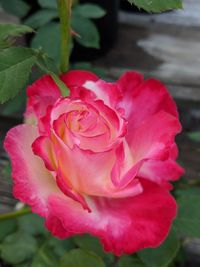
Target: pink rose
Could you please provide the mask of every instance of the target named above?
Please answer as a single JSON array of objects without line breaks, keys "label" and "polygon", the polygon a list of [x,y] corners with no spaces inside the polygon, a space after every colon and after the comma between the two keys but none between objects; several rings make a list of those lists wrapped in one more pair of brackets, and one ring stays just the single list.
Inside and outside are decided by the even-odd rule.
[{"label": "pink rose", "polygon": [[181,131],[176,105],[163,85],[154,79],[144,81],[141,74],[134,72],[127,72],[115,83],[108,83],[100,79],[95,75],[86,71],[72,71],[60,77],[70,90],[70,96],[63,98],[57,86],[50,76],[44,76],[28,88],[28,103],[25,117],[26,123],[9,130],[5,142],[5,147],[10,156],[12,162],[15,197],[30,205],[33,211],[44,217],[46,221],[46,226],[56,237],[65,238],[76,234],[89,233],[100,238],[105,250],[119,255],[123,253],[131,253],[147,247],[157,247],[166,237],[173,220],[176,215],[176,203],[168,191],[173,187],[169,183],[178,179],[183,172],[182,168],[175,162],[178,152],[174,141],[175,135]]}]

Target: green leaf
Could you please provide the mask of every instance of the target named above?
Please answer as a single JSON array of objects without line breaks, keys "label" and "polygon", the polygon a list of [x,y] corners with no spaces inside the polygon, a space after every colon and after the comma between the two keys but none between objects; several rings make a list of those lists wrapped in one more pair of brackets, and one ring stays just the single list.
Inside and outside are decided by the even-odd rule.
[{"label": "green leaf", "polygon": [[9,39],[12,37],[18,37],[24,34],[28,33],[33,32],[33,29],[29,27],[24,25],[10,24],[5,24],[1,23],[0,26],[0,49],[10,46],[12,43],[13,42]]},{"label": "green leaf", "polygon": [[3,221],[0,222],[0,241],[2,241],[6,236],[10,234],[16,230],[17,226],[16,220],[12,219],[11,220],[7,220]]},{"label": "green leaf", "polygon": [[89,250],[94,252],[100,256],[101,257],[105,259],[105,261],[109,261],[109,262],[113,261],[114,258],[112,254],[106,253],[104,251],[98,239],[94,237],[89,235],[90,234],[86,234],[84,235],[77,235],[73,237],[73,239],[76,245],[80,248]]},{"label": "green leaf", "polygon": [[[175,191],[177,197],[178,203],[179,201],[182,205],[181,201],[182,203],[182,198],[185,198],[183,199],[187,198],[187,195],[190,199],[191,196],[195,196],[199,194],[200,194],[200,188],[198,187],[182,187],[184,188],[179,189],[181,188],[176,189],[176,193]],[[198,182],[197,180],[196,182]]]},{"label": "green leaf", "polygon": [[73,237],[73,239],[76,245],[81,248],[84,249],[91,250],[95,252],[97,254],[102,257],[104,256],[104,252],[100,243],[98,239],[89,235],[90,234],[86,234],[84,235],[77,235]]},{"label": "green leaf", "polygon": [[24,90],[17,96],[11,100],[4,104],[3,108],[2,109],[1,114],[5,116],[14,116],[14,117],[19,115],[24,109],[25,108],[27,99],[26,98],[25,90]]},{"label": "green leaf", "polygon": [[[38,30],[35,36],[32,41],[31,46],[34,48],[41,48],[49,55],[54,59],[56,63],[59,63],[60,59],[60,30],[59,24],[55,22],[51,22],[47,24],[38,29]],[[52,39],[53,41],[53,46],[52,43]]]},{"label": "green leaf", "polygon": [[3,9],[7,12],[16,16],[20,17],[24,17],[29,12],[30,8],[30,7],[25,1],[21,0],[1,0],[1,4]]},{"label": "green leaf", "polygon": [[149,12],[153,12],[160,13],[160,12],[169,10],[182,8],[182,0],[128,0],[130,3],[135,5],[139,8],[141,8]]},{"label": "green leaf", "polygon": [[19,264],[13,266],[15,267],[30,267],[30,266],[29,262],[26,262],[24,263]]},{"label": "green leaf", "polygon": [[180,243],[176,235],[175,231],[171,230],[171,231],[164,243],[160,246],[156,248],[152,249],[153,248],[145,249],[143,250],[138,253],[138,255],[143,262],[144,262],[147,267],[167,267],[172,261],[176,255],[180,247]]},{"label": "green leaf", "polygon": [[195,131],[197,132],[192,132],[188,133],[188,137],[193,141],[198,142],[200,142],[200,131]]},{"label": "green leaf", "polygon": [[50,250],[54,252],[56,256],[60,258],[61,257],[68,251],[76,247],[75,246],[75,245],[72,238],[67,238],[63,240],[58,239],[54,237],[51,237],[49,240],[48,245],[50,249]]},{"label": "green leaf", "polygon": [[55,0],[38,0],[38,4],[39,3],[41,7],[46,8],[58,9],[57,8],[57,1]]},{"label": "green leaf", "polygon": [[40,69],[45,73],[52,73],[52,72],[56,74],[59,74],[59,71],[57,66],[53,59],[48,56],[42,49],[37,49],[39,50],[35,50],[35,52],[37,56],[37,64]]},{"label": "green leaf", "polygon": [[60,77],[53,73],[50,73],[50,74],[54,81],[56,83],[60,90],[62,96],[65,97],[69,95],[69,90],[66,85],[60,78]]},{"label": "green leaf", "polygon": [[117,267],[146,267],[146,265],[144,265],[144,263],[139,259],[135,257],[127,256],[121,256],[118,263]]},{"label": "green leaf", "polygon": [[33,16],[29,16],[24,22],[26,25],[31,26],[31,27],[36,29],[44,25],[54,19],[58,17],[58,13],[57,10],[47,9],[43,9],[45,10],[40,10],[32,15]]},{"label": "green leaf", "polygon": [[106,13],[104,9],[101,7],[97,5],[88,3],[89,4],[86,4],[76,5],[74,9],[73,8],[73,13],[77,15],[79,15],[86,18],[90,18],[95,19],[103,17]]},{"label": "green leaf", "polygon": [[32,67],[36,61],[36,58],[34,53],[32,49],[25,48],[19,47],[11,47],[13,48],[8,48],[2,51],[0,51],[0,85],[1,83],[0,92],[0,102],[2,103],[14,97],[19,91],[21,89],[25,86],[28,79]]},{"label": "green leaf", "polygon": [[17,37],[27,33],[33,32],[33,29],[25,25],[21,25],[8,23],[1,23],[0,26],[0,39],[5,39],[9,37]]},{"label": "green leaf", "polygon": [[74,14],[71,20],[72,28],[75,32],[79,34],[79,36],[75,36],[75,40],[83,46],[88,47],[95,48],[99,48],[100,46],[100,39],[98,31],[94,23],[88,19]]},{"label": "green leaf", "polygon": [[6,262],[12,264],[17,264],[21,263],[26,260],[30,259],[35,254],[37,249],[37,245],[36,241],[33,237],[22,232],[18,232],[11,235],[7,236],[2,244],[1,253],[1,258]]},{"label": "green leaf", "polygon": [[75,249],[68,252],[62,257],[59,267],[105,267],[105,266],[101,258],[95,254],[91,252],[85,250],[79,249]]},{"label": "green leaf", "polygon": [[19,217],[18,220],[18,222],[19,230],[23,231],[28,234],[31,235],[47,235],[48,233],[44,226],[44,219],[35,214],[27,214],[29,215]]},{"label": "green leaf", "polygon": [[[12,180],[10,179],[11,177],[12,168],[11,167],[11,163],[9,161],[7,162],[3,165],[2,172],[3,178],[4,176],[7,180],[7,182],[11,182],[12,185]],[[9,179],[11,180],[8,180]]]},{"label": "green leaf", "polygon": [[31,261],[31,265],[28,266],[32,267],[53,267],[58,266],[58,262],[55,256],[49,248],[48,245],[48,238],[44,243],[37,251],[37,253],[36,253]]},{"label": "green leaf", "polygon": [[49,235],[49,236],[44,239],[41,245],[34,256],[32,260],[32,264],[28,266],[33,267],[53,267],[58,266],[59,262],[59,260],[66,252],[67,251],[73,248],[74,248],[74,244],[72,240],[72,239],[69,238],[64,240],[60,240]]},{"label": "green leaf", "polygon": [[176,219],[174,224],[176,228],[180,235],[192,237],[200,237],[200,211],[199,207],[200,199],[200,190],[196,188],[195,189],[185,190],[179,190],[178,195],[179,196],[177,200],[179,206],[177,219]]}]

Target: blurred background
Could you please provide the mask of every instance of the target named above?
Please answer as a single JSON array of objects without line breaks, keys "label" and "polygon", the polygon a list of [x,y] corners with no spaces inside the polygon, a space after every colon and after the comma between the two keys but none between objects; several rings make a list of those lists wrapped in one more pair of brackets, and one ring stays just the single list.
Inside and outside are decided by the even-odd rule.
[{"label": "blurred background", "polygon": [[[149,14],[131,5],[125,0],[94,0],[86,1],[79,1],[80,4],[90,3],[97,4],[99,9],[91,10],[88,16],[78,5],[74,5],[72,24],[72,29],[76,32],[72,38],[71,49],[71,68],[94,70],[100,77],[112,81],[117,79],[125,70],[132,69],[142,72],[146,78],[154,77],[160,80],[165,84],[177,103],[184,132],[178,136],[177,140],[180,150],[179,162],[186,169],[186,173],[181,182],[183,187],[185,179],[191,185],[200,186],[200,0],[184,0],[184,10],[171,11],[160,14]],[[41,48],[50,54],[55,60],[59,60],[59,29],[55,1],[39,1],[0,0],[0,23],[18,23],[22,22],[36,29],[37,33],[18,39],[17,43]],[[1,143],[0,150],[0,212],[10,211],[17,202],[12,197],[12,183],[9,179],[10,171],[8,159],[2,146],[2,141],[8,129],[22,121],[26,101],[25,88],[18,97],[0,107],[0,139]],[[190,267],[200,266],[200,238],[190,238],[185,242],[183,263],[178,261],[177,266]],[[33,73],[30,83],[42,74],[36,69]]]}]

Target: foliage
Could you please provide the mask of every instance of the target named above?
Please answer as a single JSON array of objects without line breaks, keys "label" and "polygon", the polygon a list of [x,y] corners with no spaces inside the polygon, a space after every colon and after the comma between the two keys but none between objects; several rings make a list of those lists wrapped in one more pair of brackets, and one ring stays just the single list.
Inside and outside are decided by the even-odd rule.
[{"label": "foliage", "polygon": [[[56,0],[38,0],[38,4],[40,5],[41,9],[37,11],[33,14],[27,17],[24,21],[27,26],[23,25],[24,29],[24,33],[22,27],[20,33],[23,34],[33,31],[31,28],[38,29],[31,39],[31,47],[35,49],[36,48],[42,48],[44,52],[51,56],[52,59],[55,60],[56,64],[59,65],[60,53],[59,54],[60,42],[60,32],[58,14]],[[71,24],[73,32],[74,32],[73,37],[71,40],[71,52],[73,48],[73,42],[76,41],[82,46],[99,49],[100,47],[100,40],[99,33],[95,24],[91,19],[98,19],[104,16],[105,12],[102,8],[95,4],[75,4],[72,13],[72,17]],[[15,2],[11,3],[11,2],[16,0],[7,1],[2,0],[2,7],[8,12],[21,17],[25,17],[30,9],[30,6],[25,3],[24,1],[20,1],[20,5],[24,5],[23,10],[19,15],[18,9],[13,9],[13,6],[17,6]],[[9,46],[0,36],[0,48]],[[12,34],[11,28],[6,31]],[[49,40],[54,40],[53,45]],[[14,32],[14,36],[17,37],[16,32]]]},{"label": "foliage", "polygon": [[73,10],[73,14],[79,15],[79,16],[87,18],[96,19],[103,17],[106,13],[101,7],[93,4],[87,3],[89,4],[86,4],[76,5],[74,9]]},{"label": "foliage", "polygon": [[90,267],[96,266],[97,267],[105,267],[105,266],[101,258],[94,253],[90,251],[88,251],[81,249],[75,249],[66,253],[62,258],[60,262],[60,267],[81,267],[85,266]]},{"label": "foliage", "polygon": [[57,8],[57,4],[55,0],[38,0],[38,4],[39,3],[41,7],[46,8],[50,8],[54,9]]},{"label": "foliage", "polygon": [[9,37],[17,37],[28,32],[33,32],[32,28],[27,26],[11,24],[0,24],[0,44],[4,44],[4,48],[2,45],[2,50],[0,50],[0,81],[1,85],[0,92],[0,103],[4,103],[6,101],[15,97],[18,92],[26,86],[33,66],[36,65],[45,73],[53,73],[57,74],[59,72],[53,60],[41,49],[35,49],[20,47],[10,47],[13,43],[9,41]]},{"label": "foliage", "polygon": [[98,255],[103,258],[103,259],[107,264],[111,264],[113,262],[114,258],[114,256],[113,255],[109,253],[105,253],[98,239],[89,235],[85,234],[87,235],[81,235],[83,236],[78,235],[73,238],[75,244],[79,247],[83,249],[88,249],[86,250],[92,251]]},{"label": "foliage", "polygon": [[30,6],[23,0],[0,0],[0,4],[2,7],[6,12],[10,13],[19,17],[24,17],[29,12],[30,8]]},{"label": "foliage", "polygon": [[200,214],[199,205],[196,203],[200,203],[200,188],[193,188],[191,189],[179,190],[178,192],[178,196],[177,200],[179,205],[179,209],[177,218],[175,222],[175,225],[176,229],[180,236],[196,237],[200,237]]},{"label": "foliage", "polygon": [[180,247],[180,242],[177,237],[176,234],[176,232],[172,229],[169,235],[165,241],[160,247],[154,249],[148,248],[150,249],[145,249],[138,253],[139,256],[142,261],[149,267],[167,267],[172,260],[173,260],[177,253]]},{"label": "foliage", "polygon": [[188,133],[188,137],[193,141],[198,142],[200,142],[200,131],[194,131],[196,132],[192,132]]},{"label": "foliage", "polygon": [[159,13],[168,10],[177,9],[182,8],[182,0],[166,0],[168,1],[162,0],[128,0],[131,4],[135,4],[138,8],[141,8],[149,12],[154,12]]},{"label": "foliage", "polygon": [[[60,42],[59,29],[58,14],[56,5],[56,1],[37,0],[39,3],[42,9],[30,16],[24,21],[25,24],[35,29],[38,29],[36,34],[31,42],[31,46],[34,48],[42,47],[46,53],[50,54],[51,56],[58,64],[60,56],[59,54]],[[100,48],[100,39],[98,31],[94,23],[91,19],[99,19],[105,15],[105,11],[100,7],[94,4],[79,4],[75,5],[72,11],[72,16],[71,23],[72,29],[75,33],[72,39],[71,48],[73,48],[73,40],[74,40],[83,46],[93,48]],[[55,40],[53,45],[49,40]]]},{"label": "foliage", "polygon": [[94,23],[87,18],[83,17],[79,15],[75,15],[72,17],[71,24],[72,22],[72,27],[78,35],[75,35],[75,40],[80,44],[86,47],[99,48],[100,48],[99,39],[99,35],[96,27]]},{"label": "foliage", "polygon": [[[32,42],[31,44],[32,48],[42,48],[48,55],[52,55],[51,56],[57,64],[59,63],[60,55],[59,49],[60,45],[59,25],[57,22],[51,22],[49,23],[44,25],[38,29],[36,35],[33,37]],[[48,40],[54,40],[54,42],[52,46],[52,42]]]},{"label": "foliage", "polygon": [[31,16],[26,19],[25,23],[30,26],[34,28],[35,29],[39,28],[52,20],[56,18],[58,18],[58,13],[56,9],[42,9],[44,10],[39,10],[39,11],[35,13]]},{"label": "foliage", "polygon": [[30,235],[21,231],[19,231],[7,236],[4,240],[1,249],[1,256],[4,261],[11,264],[18,264],[22,262],[26,261],[33,257],[37,250],[37,243],[35,239]]},{"label": "foliage", "polygon": [[[10,263],[14,266],[23,266],[40,267],[68,266],[73,267],[73,263],[75,267],[84,266],[86,262],[88,267],[90,266],[105,267],[103,261],[99,255],[99,251],[105,255],[100,245],[97,248],[94,253],[92,247],[95,242],[99,242],[95,239],[90,243],[88,239],[89,248],[84,249],[80,246],[81,249],[75,249],[77,246],[77,240],[76,242],[71,238],[64,240],[60,240],[49,235],[46,229],[45,230],[43,219],[33,214],[23,216],[16,219],[12,219],[0,222],[0,256],[5,262]],[[83,243],[79,239],[79,243]]]},{"label": "foliage", "polygon": [[0,102],[2,103],[14,97],[19,91],[19,90],[25,86],[28,80],[30,72],[32,68],[36,61],[36,57],[32,50],[27,48],[17,47],[11,47],[13,48],[8,48],[0,52],[0,82],[1,86],[0,91]]},{"label": "foliage", "polygon": [[117,267],[132,267],[130,266],[137,267],[146,267],[146,266],[136,255],[132,256],[125,255],[121,257],[120,257],[119,261],[117,265]]},{"label": "foliage", "polygon": [[24,34],[33,32],[33,29],[25,25],[7,24],[0,24],[0,50],[9,47],[14,42],[13,37],[15,38],[20,36]]}]

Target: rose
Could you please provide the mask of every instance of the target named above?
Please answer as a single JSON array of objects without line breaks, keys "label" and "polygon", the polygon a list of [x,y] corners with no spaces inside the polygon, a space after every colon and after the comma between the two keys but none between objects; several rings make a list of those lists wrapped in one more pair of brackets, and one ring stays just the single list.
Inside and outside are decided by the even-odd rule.
[{"label": "rose", "polygon": [[177,156],[177,148],[173,138],[181,129],[175,103],[163,85],[154,79],[144,81],[141,74],[134,72],[127,72],[115,83],[108,83],[101,80],[94,74],[84,71],[72,71],[60,77],[70,90],[70,97],[61,97],[59,89],[50,76],[45,76],[28,88],[28,103],[25,115],[26,123],[18,126],[9,131],[5,140],[5,147],[10,156],[12,162],[15,197],[28,204],[32,207],[32,211],[37,213],[46,218],[46,226],[56,237],[65,238],[75,234],[89,233],[100,238],[105,250],[119,255],[123,253],[131,253],[147,247],[156,247],[164,240],[167,235],[172,222],[176,215],[176,203],[168,191],[173,187],[169,182],[177,180],[183,172],[182,168],[178,166],[175,160]]}]

